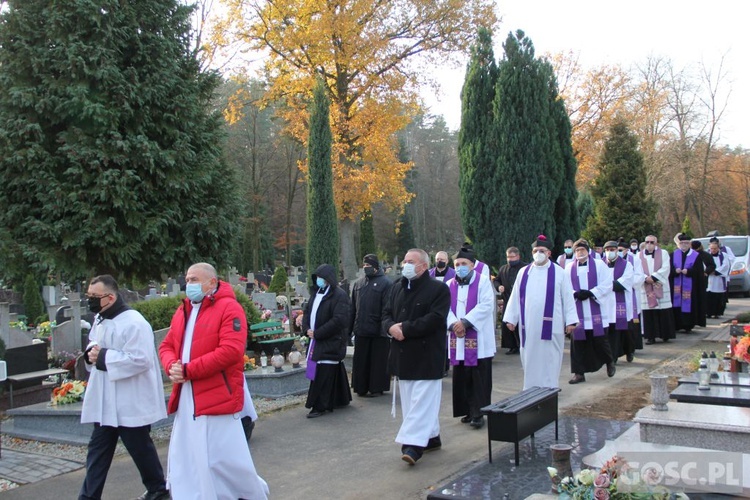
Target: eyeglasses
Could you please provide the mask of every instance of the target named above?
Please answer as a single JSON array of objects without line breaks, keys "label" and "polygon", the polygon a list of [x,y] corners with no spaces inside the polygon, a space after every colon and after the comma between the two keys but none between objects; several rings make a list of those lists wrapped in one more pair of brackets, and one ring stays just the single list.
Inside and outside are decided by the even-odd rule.
[{"label": "eyeglasses", "polygon": [[649,244],[656,244],[656,241],[647,241],[644,243]]},{"label": "eyeglasses", "polygon": [[98,296],[96,295],[88,295],[87,293],[86,298],[89,299],[100,299],[109,296],[113,295],[110,293],[111,294],[106,294]]},{"label": "eyeglasses", "polygon": [[572,249],[572,246],[566,246],[563,248],[568,249]]}]

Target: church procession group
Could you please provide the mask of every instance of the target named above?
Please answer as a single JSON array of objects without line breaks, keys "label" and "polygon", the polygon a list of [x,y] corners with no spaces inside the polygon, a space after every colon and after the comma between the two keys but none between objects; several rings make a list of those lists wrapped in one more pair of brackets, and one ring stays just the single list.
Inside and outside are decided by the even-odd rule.
[{"label": "church procession group", "polygon": [[[472,245],[464,244],[453,257],[453,268],[446,252],[436,252],[434,266],[424,249],[410,249],[404,256],[400,278],[393,282],[385,275],[377,256],[368,253],[363,260],[364,276],[354,283],[350,294],[337,284],[334,266],[322,263],[312,275],[311,294],[303,315],[302,330],[310,339],[306,372],[310,384],[306,402],[307,418],[317,418],[350,404],[351,390],[364,399],[392,391],[394,418],[398,399],[402,418],[395,441],[401,445],[400,459],[412,466],[427,452],[442,448],[439,418],[443,378],[452,371],[452,415],[473,430],[484,426],[481,408],[490,404],[498,309],[501,305],[502,346],[521,357],[525,387],[558,387],[566,337],[571,337],[571,385],[585,382],[585,376],[606,366],[607,376],[615,376],[617,359],[624,355],[629,363],[644,343],[668,342],[679,329],[687,331],[723,314],[733,254],[714,238],[706,251],[697,242],[679,234],[679,248],[670,256],[650,234],[643,242],[608,241],[601,249],[582,239],[564,242],[564,254],[552,260],[552,243],[541,235],[531,244],[533,263],[523,264],[517,247],[506,249],[507,262],[493,280],[488,266],[476,258]],[[242,425],[257,418],[242,367],[247,335],[246,317],[231,288],[209,263],[195,263],[186,274],[186,297],[174,314],[168,334],[155,352],[153,331],[147,321],[124,302],[114,278],[106,274],[92,279],[87,292],[89,307],[96,315],[84,356],[90,377],[80,421],[94,424],[79,500],[100,499],[118,439],[122,439],[138,469],[146,489],[141,500],[227,498],[266,499],[271,488],[257,473],[246,440],[250,432]],[[149,434],[151,425],[169,414],[174,414],[166,475]],[[351,385],[343,361],[353,336],[354,350]],[[174,384],[166,409],[160,367]]]}]

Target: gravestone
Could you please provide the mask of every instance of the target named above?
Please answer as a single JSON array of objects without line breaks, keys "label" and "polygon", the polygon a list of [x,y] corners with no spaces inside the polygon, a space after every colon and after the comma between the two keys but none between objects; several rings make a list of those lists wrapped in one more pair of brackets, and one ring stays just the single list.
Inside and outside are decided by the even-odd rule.
[{"label": "gravestone", "polygon": [[151,287],[153,288],[149,288],[149,293],[145,296],[145,300],[151,300],[157,298],[161,297],[160,296],[157,292],[156,288]]},{"label": "gravestone", "polygon": [[168,278],[167,282],[166,283],[166,289],[167,293],[169,293],[173,290],[173,286],[177,283],[175,279],[173,278]]},{"label": "gravestone", "polygon": [[276,294],[274,293],[258,292],[260,293],[252,293],[251,299],[254,303],[258,304],[261,309],[269,309],[273,311],[277,310]]},{"label": "gravestone", "polygon": [[306,283],[304,282],[299,282],[295,285],[294,289],[295,295],[301,297],[305,300],[309,299],[310,295],[309,290]]},{"label": "gravestone", "polygon": [[[67,303],[69,307],[62,306],[62,319],[66,320],[58,323],[52,334],[51,348],[53,355],[58,355],[63,352],[68,353],[73,353],[77,350],[82,350],[81,319],[82,312],[80,296],[77,292],[69,294]],[[60,315],[56,314],[57,319]]]},{"label": "gravestone", "polygon": [[167,288],[169,297],[175,297],[179,295],[181,291],[180,289],[180,285],[176,283],[174,284],[173,284],[171,288],[169,287]]},{"label": "gravestone", "polygon": [[48,306],[53,305],[57,303],[57,291],[56,287],[52,286],[42,286],[42,295],[45,305]]},{"label": "gravestone", "polygon": [[234,286],[239,284],[239,276],[235,267],[231,267],[229,271],[228,276],[228,281],[230,285]]},{"label": "gravestone", "polygon": [[32,341],[32,335],[25,331],[10,326],[11,321],[15,320],[15,315],[11,315],[10,310],[10,303],[4,302],[0,304],[0,333],[7,349],[9,349],[31,345]]}]

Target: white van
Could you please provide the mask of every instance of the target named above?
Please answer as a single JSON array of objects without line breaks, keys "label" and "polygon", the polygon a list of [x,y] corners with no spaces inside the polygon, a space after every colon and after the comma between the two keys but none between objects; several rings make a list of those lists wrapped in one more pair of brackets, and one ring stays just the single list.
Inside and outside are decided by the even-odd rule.
[{"label": "white van", "polygon": [[[718,237],[722,245],[730,248],[735,253],[735,260],[731,268],[730,277],[728,288],[729,293],[741,293],[746,297],[750,297],[750,236],[746,235],[742,236],[732,235]],[[709,251],[709,243],[710,237],[696,238],[702,243],[705,250]]]}]

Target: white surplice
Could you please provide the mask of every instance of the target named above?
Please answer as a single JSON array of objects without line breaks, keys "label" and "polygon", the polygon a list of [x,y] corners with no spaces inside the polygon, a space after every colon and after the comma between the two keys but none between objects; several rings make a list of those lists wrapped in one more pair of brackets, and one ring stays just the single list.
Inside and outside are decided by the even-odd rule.
[{"label": "white surplice", "polygon": [[[493,357],[496,352],[495,319],[495,296],[492,284],[488,278],[481,274],[474,272],[468,285],[458,286],[456,298],[451,297],[452,302],[456,301],[456,313],[449,309],[447,321],[448,328],[460,319],[465,319],[471,323],[477,332],[477,355],[478,359]],[[478,278],[477,303],[467,314],[466,309],[469,289]],[[456,338],[456,360],[464,360],[464,354],[465,338]],[[448,287],[456,278],[448,281]]]},{"label": "white surplice", "polygon": [[[614,281],[619,282],[625,290],[626,320],[630,321],[633,317],[633,309],[634,305],[633,300],[633,288],[634,270],[632,264],[625,258],[625,268],[621,277],[615,280],[614,275],[615,267],[609,267],[609,262],[605,260],[609,274],[614,286]],[[616,308],[617,298],[613,289],[612,298],[610,301],[610,308],[611,306],[610,316],[611,324],[615,324],[617,319],[616,314]],[[619,256],[617,259],[621,259]]]},{"label": "white surplice", "polygon": [[[178,409],[175,415],[169,448],[167,485],[174,500],[235,500],[239,498],[265,500],[269,494],[268,485],[257,473],[245,438],[239,414],[194,416],[194,403],[191,382],[186,380],[181,389]],[[187,324],[182,354],[182,363],[189,363],[195,323],[201,304],[194,304]]]},{"label": "white surplice", "polygon": [[717,275],[712,274],[708,276],[707,291],[714,293],[722,293],[726,292],[729,281],[730,265],[730,260],[726,254],[720,256],[711,254],[711,255],[716,266],[716,271]]},{"label": "white surplice", "polygon": [[[615,321],[614,312],[614,295],[612,292],[612,273],[602,259],[590,259],[589,257],[585,266],[575,263],[569,266],[566,270],[572,285],[573,273],[577,273],[581,290],[588,290],[593,293],[594,297],[582,301],[583,322],[584,328],[588,330],[593,329],[592,312],[592,301],[596,301],[600,307],[603,328],[606,330],[609,324]],[[597,283],[588,283],[589,266],[596,265],[596,275]]]},{"label": "white surplice", "polygon": [[[544,387],[555,388],[559,387],[559,379],[565,343],[565,326],[578,323],[571,282],[563,269],[549,261],[545,265],[539,266],[531,263],[520,270],[504,313],[503,321],[515,325],[521,337],[520,327],[525,329],[525,341],[519,350],[524,372],[524,390],[533,387]],[[547,288],[548,268],[554,266],[554,303],[551,341],[541,339]],[[528,268],[529,272],[525,293],[525,325],[521,325],[521,307],[520,303],[521,281]]]}]

